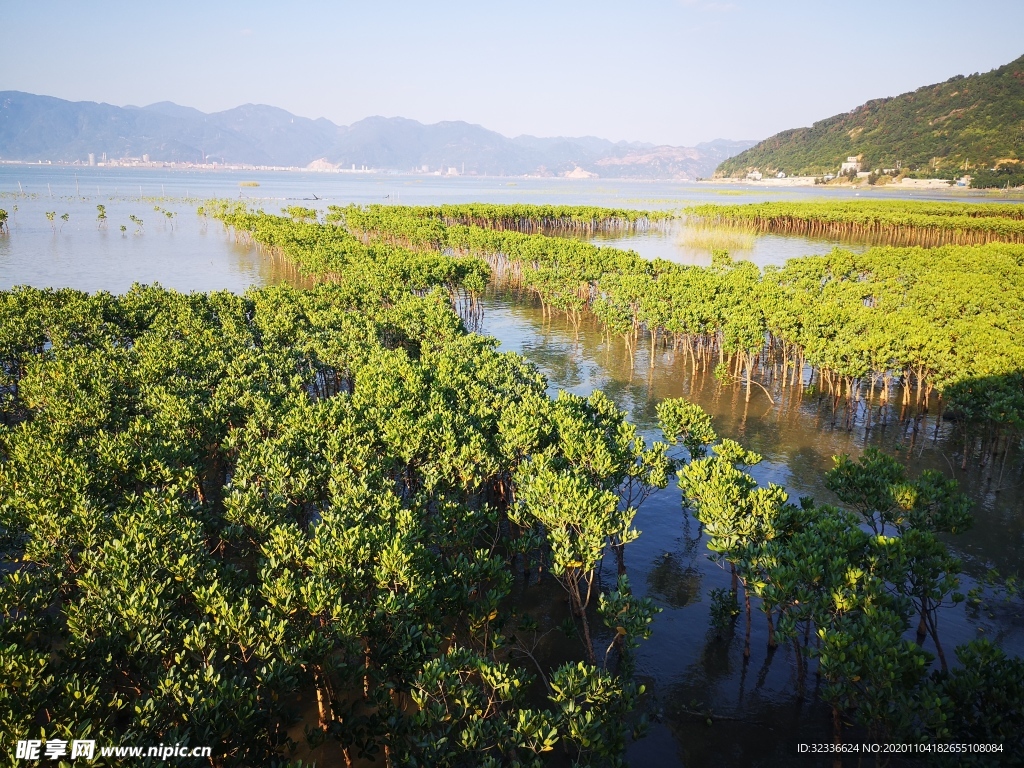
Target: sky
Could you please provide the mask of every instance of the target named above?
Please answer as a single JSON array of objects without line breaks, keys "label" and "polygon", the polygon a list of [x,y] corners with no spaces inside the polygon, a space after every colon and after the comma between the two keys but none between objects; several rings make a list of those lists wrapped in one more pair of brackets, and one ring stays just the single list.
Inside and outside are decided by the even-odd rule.
[{"label": "sky", "polygon": [[849,110],[872,98],[895,95],[960,74],[988,71],[1024,55],[1024,0],[857,0],[689,0],[462,2],[379,0],[375,2],[210,2],[4,2],[0,2],[0,90],[19,90],[74,100],[141,105],[167,100],[212,113],[246,103],[270,104],[304,116],[348,124],[370,115],[403,116],[427,123],[462,119],[509,135],[582,136],[689,146],[716,138],[759,139]]}]

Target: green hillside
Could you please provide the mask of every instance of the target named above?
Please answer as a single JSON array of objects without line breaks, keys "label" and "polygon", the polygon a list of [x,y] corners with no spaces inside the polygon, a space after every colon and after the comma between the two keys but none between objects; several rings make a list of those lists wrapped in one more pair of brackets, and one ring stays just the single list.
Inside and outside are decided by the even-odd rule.
[{"label": "green hillside", "polygon": [[[1007,178],[1024,176],[1024,77],[1024,55],[1013,62],[984,74],[954,77],[944,83],[928,86],[896,97],[873,100],[851,111],[817,122],[811,127],[786,130],[719,164],[715,176],[740,176],[755,168],[763,173],[783,171],[790,175],[818,175],[838,172],[840,164],[849,156],[861,155],[863,170],[901,167],[921,175],[949,177],[966,167],[980,178],[996,177],[991,185],[1002,186]],[[999,175],[984,171],[999,167]],[[1011,186],[1024,183],[1023,179],[1011,181]]]}]

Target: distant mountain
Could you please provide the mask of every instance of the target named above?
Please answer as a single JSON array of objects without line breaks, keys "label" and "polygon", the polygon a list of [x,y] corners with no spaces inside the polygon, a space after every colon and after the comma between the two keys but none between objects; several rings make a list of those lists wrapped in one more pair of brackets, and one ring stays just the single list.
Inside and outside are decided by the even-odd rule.
[{"label": "distant mountain", "polygon": [[327,120],[303,118],[271,106],[250,104],[211,114],[165,101],[142,107],[122,107],[92,102],[73,102],[14,91],[0,92],[0,159],[26,160],[85,161],[89,153],[113,159],[149,155],[152,160],[195,163],[208,162],[307,167],[351,167],[406,171],[426,166],[430,170],[456,168],[461,173],[487,175],[564,175],[577,169],[604,177],[669,178],[708,177],[720,161],[755,143],[718,140],[690,148],[661,146],[637,142],[615,142],[593,137],[507,137],[477,125],[456,121],[427,125],[405,118],[370,117],[344,127]]},{"label": "distant mountain", "polygon": [[[169,101],[165,101],[152,104],[144,108],[148,111],[166,115],[173,117],[188,119],[197,119],[201,120],[205,118],[206,114],[197,109],[191,107],[181,106]],[[129,106],[128,108],[138,108]]]},{"label": "distant mountain", "polygon": [[675,178],[682,177],[693,178],[710,176],[709,170],[725,159],[742,151],[752,145],[752,141],[719,140],[701,143],[692,148],[633,144],[624,146],[620,145],[594,162],[594,166],[602,176],[665,178]]},{"label": "distant mountain", "polygon": [[801,128],[781,132],[720,163],[716,176],[739,176],[756,169],[764,173],[782,171],[792,175],[815,175],[838,171],[842,160],[860,154],[864,169],[905,167],[947,177],[962,167],[985,169],[997,166],[1019,168],[1024,156],[1024,57],[987,73],[955,77],[943,83],[924,87],[899,96],[870,101],[853,110]]}]

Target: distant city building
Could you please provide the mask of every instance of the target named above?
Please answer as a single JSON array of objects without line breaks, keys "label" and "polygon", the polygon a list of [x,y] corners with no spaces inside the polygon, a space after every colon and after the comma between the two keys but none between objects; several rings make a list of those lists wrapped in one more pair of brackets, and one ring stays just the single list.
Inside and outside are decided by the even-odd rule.
[{"label": "distant city building", "polygon": [[94,166],[96,165],[96,161],[95,154],[93,153],[88,153],[88,165],[90,166]]},{"label": "distant city building", "polygon": [[745,177],[749,180],[761,180],[763,177],[760,171],[755,170],[748,173]]},{"label": "distant city building", "polygon": [[861,170],[861,163],[859,157],[861,156],[848,156],[846,162],[841,163],[840,174],[841,175],[847,174],[851,170],[858,174]]},{"label": "distant city building", "polygon": [[150,158],[149,154],[143,154],[142,157],[142,161],[147,164],[150,160]]},{"label": "distant city building", "polygon": [[781,171],[780,171],[776,174],[776,178],[782,179],[786,178],[787,174]]},{"label": "distant city building", "polygon": [[102,162],[106,163],[107,161],[107,153],[105,152],[103,152],[101,158]]},{"label": "distant city building", "polygon": [[421,172],[425,173],[429,172],[429,166],[425,164],[420,167]]},{"label": "distant city building", "polygon": [[448,167],[448,175],[452,176],[456,176],[460,174],[458,168],[454,167]]}]

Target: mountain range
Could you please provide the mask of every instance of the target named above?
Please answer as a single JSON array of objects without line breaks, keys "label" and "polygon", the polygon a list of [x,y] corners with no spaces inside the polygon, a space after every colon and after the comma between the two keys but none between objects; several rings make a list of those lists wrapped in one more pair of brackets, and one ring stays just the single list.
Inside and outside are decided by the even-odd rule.
[{"label": "mountain range", "polygon": [[894,97],[872,100],[850,111],[816,122],[812,126],[783,131],[724,161],[717,169],[716,176],[742,176],[753,170],[774,174],[779,171],[792,175],[815,175],[837,172],[845,158],[857,155],[864,170],[895,168],[946,178],[966,172],[993,178],[993,186],[1024,171],[1024,56],[989,72],[957,77]]},{"label": "mountain range", "polygon": [[111,159],[147,155],[154,161],[312,167],[368,168],[400,171],[457,169],[459,173],[486,175],[587,175],[624,178],[693,178],[709,176],[723,160],[753,145],[753,141],[716,140],[688,148],[636,142],[615,142],[593,137],[508,137],[462,120],[426,124],[400,117],[369,117],[344,127],[323,118],[305,119],[273,106],[250,104],[211,114],[167,101],[140,107],[71,101],[14,91],[1,91],[0,96],[0,159],[29,161],[46,160],[62,162],[85,161],[91,152],[98,158],[104,153]]}]

